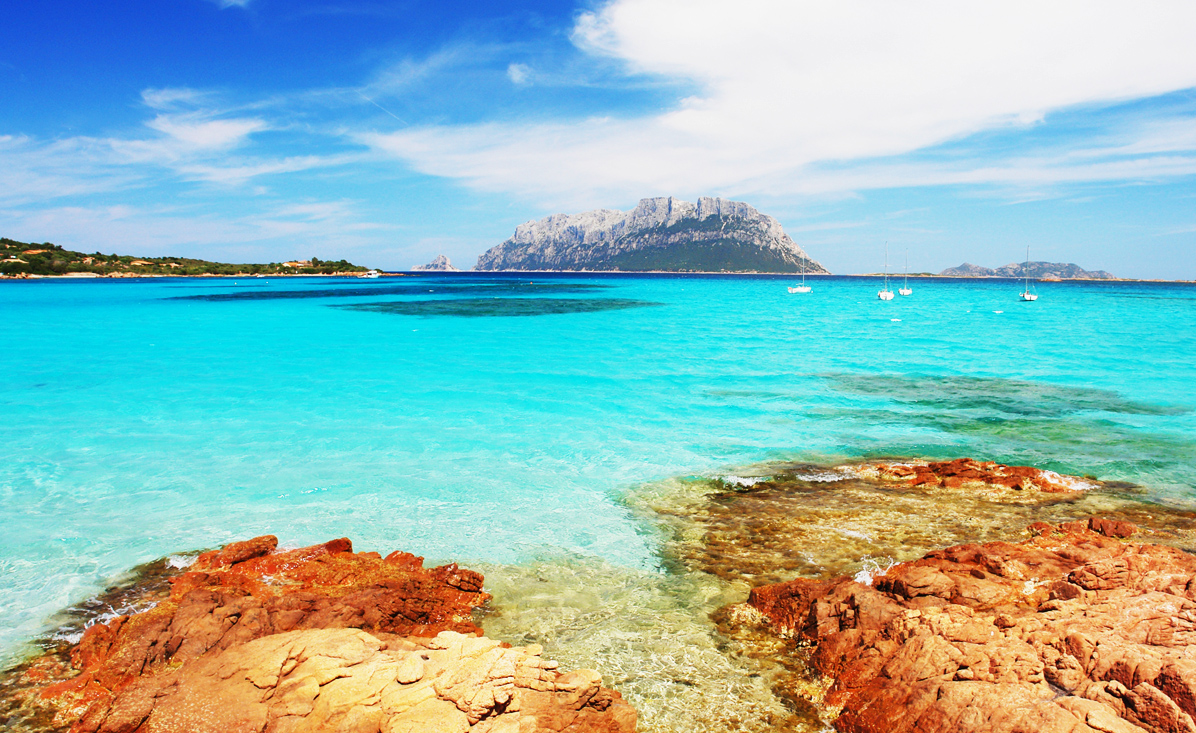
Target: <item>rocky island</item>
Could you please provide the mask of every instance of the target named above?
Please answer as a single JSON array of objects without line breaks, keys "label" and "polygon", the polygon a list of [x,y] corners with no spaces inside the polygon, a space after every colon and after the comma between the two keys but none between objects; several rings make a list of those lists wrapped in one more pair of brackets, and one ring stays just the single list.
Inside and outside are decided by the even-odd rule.
[{"label": "rocky island", "polygon": [[455,272],[460,270],[451,264],[450,258],[442,254],[436,256],[430,263],[413,267],[412,271],[444,271]]},{"label": "rocky island", "polygon": [[788,236],[777,221],[745,203],[702,196],[696,204],[669,197],[643,199],[631,212],[603,209],[576,214],[558,214],[519,225],[510,239],[480,255],[475,270],[490,270],[726,272],[829,273]]},{"label": "rocky island", "polygon": [[1027,276],[1033,279],[1062,280],[1067,279],[1097,279],[1101,280],[1118,279],[1112,274],[1104,270],[1092,271],[1085,270],[1074,263],[1054,263],[1038,261],[1026,263],[1011,263],[995,269],[978,266],[966,262],[957,267],[949,268],[939,273],[939,277],[982,277],[1019,278]]}]

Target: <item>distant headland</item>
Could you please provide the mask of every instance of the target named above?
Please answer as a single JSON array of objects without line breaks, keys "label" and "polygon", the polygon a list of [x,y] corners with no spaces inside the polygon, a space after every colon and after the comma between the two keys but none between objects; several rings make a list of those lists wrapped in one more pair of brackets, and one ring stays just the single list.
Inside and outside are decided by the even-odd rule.
[{"label": "distant headland", "polygon": [[1105,270],[1089,271],[1071,263],[1040,262],[1013,263],[994,269],[974,265],[966,262],[957,267],[949,268],[938,274],[942,277],[985,277],[1014,278],[1027,277],[1035,279],[1056,280],[1078,279],[1111,280],[1118,278]]},{"label": "distant headland", "polygon": [[511,238],[480,255],[475,269],[485,271],[605,271],[809,273],[830,274],[823,266],[809,257],[784,231],[777,220],[744,203],[702,196],[696,204],[670,197],[644,198],[629,212],[601,209],[575,214],[558,214],[519,225]]},{"label": "distant headland", "polygon": [[233,264],[179,257],[137,257],[125,255],[95,253],[89,254],[68,250],[51,243],[36,244],[19,242],[8,238],[0,238],[0,278],[34,278],[59,276],[100,277],[193,276],[313,275],[361,274],[369,269],[343,260],[327,261],[318,259],[262,264]]}]

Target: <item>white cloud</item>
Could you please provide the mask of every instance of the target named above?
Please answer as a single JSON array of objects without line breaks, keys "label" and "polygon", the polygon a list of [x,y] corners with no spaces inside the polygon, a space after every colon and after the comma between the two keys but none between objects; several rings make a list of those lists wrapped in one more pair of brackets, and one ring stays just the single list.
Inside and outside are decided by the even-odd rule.
[{"label": "white cloud", "polygon": [[202,119],[192,115],[159,115],[145,124],[190,148],[205,150],[215,150],[231,148],[241,143],[248,135],[267,128],[266,122],[259,119]]},{"label": "white cloud", "polygon": [[[1196,4],[1185,0],[1055,0],[1012,0],[984,3],[949,0],[840,0],[830,3],[813,0],[616,0],[578,19],[572,37],[582,49],[623,62],[628,72],[689,81],[701,91],[668,110],[637,118],[594,118],[557,123],[436,125],[357,137],[426,173],[459,179],[479,189],[513,192],[547,201],[617,199],[660,193],[740,192],[779,185],[779,192],[809,190],[812,165],[900,155],[986,130],[1037,125],[1051,110],[1154,96],[1196,86]],[[1170,175],[1188,164],[1156,160],[1148,169]],[[1133,173],[1134,164],[1104,165],[1096,174]],[[998,177],[1015,176],[1017,166],[1004,166]],[[977,169],[960,178],[984,178]]]},{"label": "white cloud", "polygon": [[531,70],[529,66],[521,63],[512,63],[508,66],[507,73],[508,77],[515,85],[523,85],[530,81]]}]

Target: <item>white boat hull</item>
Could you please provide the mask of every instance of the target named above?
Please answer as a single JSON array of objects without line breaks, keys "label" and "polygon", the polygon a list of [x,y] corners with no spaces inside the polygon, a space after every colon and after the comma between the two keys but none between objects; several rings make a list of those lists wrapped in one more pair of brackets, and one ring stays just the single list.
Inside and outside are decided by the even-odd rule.
[{"label": "white boat hull", "polygon": [[878,297],[880,300],[889,301],[895,298],[893,291],[883,290],[878,293]]},{"label": "white boat hull", "polygon": [[792,294],[795,293],[809,293],[813,289],[809,286],[798,286],[796,287],[788,287],[788,292]]},{"label": "white boat hull", "polygon": [[907,296],[912,295],[912,289],[904,288],[898,291],[899,295],[903,296]]},{"label": "white boat hull", "polygon": [[1026,292],[1021,293],[1021,300],[1029,302],[1036,301],[1039,296],[1034,293]]}]

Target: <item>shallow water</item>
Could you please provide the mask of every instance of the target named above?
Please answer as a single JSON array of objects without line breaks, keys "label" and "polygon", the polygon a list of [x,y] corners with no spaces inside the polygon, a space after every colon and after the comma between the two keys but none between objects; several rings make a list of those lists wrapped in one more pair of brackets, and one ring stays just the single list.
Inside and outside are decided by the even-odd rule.
[{"label": "shallow water", "polygon": [[[766,461],[830,462],[878,455],[987,458],[1138,484],[1148,499],[1187,508],[1196,504],[1196,362],[1196,290],[1190,286],[1128,283],[1041,284],[1036,304],[1018,303],[1016,283],[995,281],[915,281],[913,297],[880,303],[872,279],[819,278],[811,294],[789,295],[782,279],[758,277],[535,276],[527,277],[461,275],[363,281],[320,279],[0,282],[0,445],[0,504],[7,529],[0,540],[0,658],[13,660],[58,610],[98,592],[107,580],[142,561],[264,533],[276,533],[287,546],[350,535],[359,549],[405,549],[437,561],[450,559],[527,567],[539,557],[566,557],[652,583],[678,583],[659,553],[665,536],[621,499],[630,490],[684,476],[711,476]],[[669,595],[697,619],[704,604]],[[606,309],[602,301],[649,303],[654,306]],[[631,668],[610,653],[609,669]],[[576,612],[564,598],[559,614]]]}]

